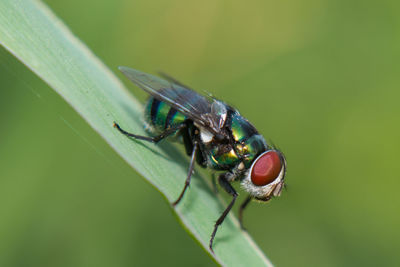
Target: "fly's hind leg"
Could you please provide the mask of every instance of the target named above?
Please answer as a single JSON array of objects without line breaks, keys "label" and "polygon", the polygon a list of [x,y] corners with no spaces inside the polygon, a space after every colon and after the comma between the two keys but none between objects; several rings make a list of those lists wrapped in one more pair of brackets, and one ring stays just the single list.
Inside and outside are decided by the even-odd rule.
[{"label": "fly's hind leg", "polygon": [[134,139],[142,140],[154,143],[157,143],[163,139],[176,132],[186,127],[186,124],[184,123],[178,125],[178,126],[166,129],[165,131],[158,135],[153,137],[143,136],[130,133],[124,130],[123,130],[115,121],[113,126],[123,134],[129,137],[136,138]]}]

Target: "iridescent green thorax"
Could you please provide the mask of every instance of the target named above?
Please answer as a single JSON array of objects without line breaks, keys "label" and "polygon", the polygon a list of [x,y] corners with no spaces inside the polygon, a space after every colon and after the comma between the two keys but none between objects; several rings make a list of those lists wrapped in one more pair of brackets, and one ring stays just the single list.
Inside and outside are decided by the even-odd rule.
[{"label": "iridescent green thorax", "polygon": [[235,150],[238,157],[242,159],[244,163],[246,168],[250,167],[252,162],[255,158],[255,157],[264,152],[267,148],[266,142],[263,137],[259,134],[255,128],[248,120],[236,113],[232,116],[231,125],[232,136],[235,142]]},{"label": "iridescent green thorax", "polygon": [[229,170],[237,166],[242,162],[244,163],[246,169],[250,167],[255,158],[266,150],[266,144],[264,139],[250,123],[238,113],[236,112],[230,114],[226,126],[231,133],[233,141],[228,144],[218,144],[212,143],[207,146],[206,147],[205,151],[209,151],[206,156],[209,167],[218,170]]},{"label": "iridescent green thorax", "polygon": [[208,150],[206,150],[210,153],[208,153],[207,161],[209,165],[209,167],[218,170],[225,170],[230,169],[234,167],[241,162],[240,161],[240,160],[234,149],[229,145],[226,146],[222,145],[216,146],[210,146]]},{"label": "iridescent green thorax", "polygon": [[236,145],[237,150],[241,149],[242,152],[240,153],[244,160],[243,161],[245,165],[246,168],[250,168],[251,165],[254,159],[259,155],[265,151],[266,151],[266,146],[264,138],[260,135],[254,135],[248,139],[241,144]]}]

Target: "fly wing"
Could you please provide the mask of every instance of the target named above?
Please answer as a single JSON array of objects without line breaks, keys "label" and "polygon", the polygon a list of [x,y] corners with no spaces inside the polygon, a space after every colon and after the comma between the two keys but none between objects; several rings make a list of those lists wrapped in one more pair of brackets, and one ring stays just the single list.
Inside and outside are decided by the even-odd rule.
[{"label": "fly wing", "polygon": [[[194,91],[174,82],[167,81],[152,75],[141,72],[128,67],[121,66],[119,69],[132,82],[158,100],[166,103],[191,119],[197,124],[206,128],[214,134],[221,134],[221,120],[225,120],[226,114],[221,114],[221,109],[222,102],[214,100],[212,101],[208,98],[199,94]],[[218,107],[217,112],[215,112],[215,107]],[[215,106],[217,101],[220,105]]]}]

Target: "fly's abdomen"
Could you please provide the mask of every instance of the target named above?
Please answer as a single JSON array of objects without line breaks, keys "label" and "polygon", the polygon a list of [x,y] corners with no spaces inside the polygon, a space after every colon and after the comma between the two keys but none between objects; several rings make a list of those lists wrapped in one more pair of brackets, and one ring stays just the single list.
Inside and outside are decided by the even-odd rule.
[{"label": "fly's abdomen", "polygon": [[159,134],[164,131],[168,128],[172,128],[177,126],[185,121],[187,117],[173,108],[167,104],[156,99],[151,97],[148,101],[145,107],[145,111],[144,116],[146,125],[146,129],[153,134]]}]

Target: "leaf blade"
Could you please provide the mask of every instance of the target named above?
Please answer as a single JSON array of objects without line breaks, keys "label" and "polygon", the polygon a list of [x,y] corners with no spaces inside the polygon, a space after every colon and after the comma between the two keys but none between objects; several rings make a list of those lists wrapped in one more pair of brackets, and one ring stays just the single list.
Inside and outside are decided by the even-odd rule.
[{"label": "leaf blade", "polygon": [[[145,134],[140,120],[141,114],[141,106],[124,87],[121,83],[87,47],[79,41],[57,17],[41,1],[5,0],[0,2],[0,43],[9,51],[63,97],[105,140],[126,161],[153,185],[171,202],[178,196],[183,186],[187,167],[179,161],[188,162],[171,144],[162,144],[161,148],[157,146],[133,141],[123,136],[111,126],[116,119],[124,129],[140,134]],[[215,242],[215,256],[208,251],[208,241],[215,221],[226,206],[215,197],[206,181],[197,175],[192,180],[191,188],[179,205],[175,210],[179,218],[188,230],[217,262],[223,265],[271,266],[270,262],[246,233],[241,231],[237,222],[233,216],[228,216],[218,233]]]}]

